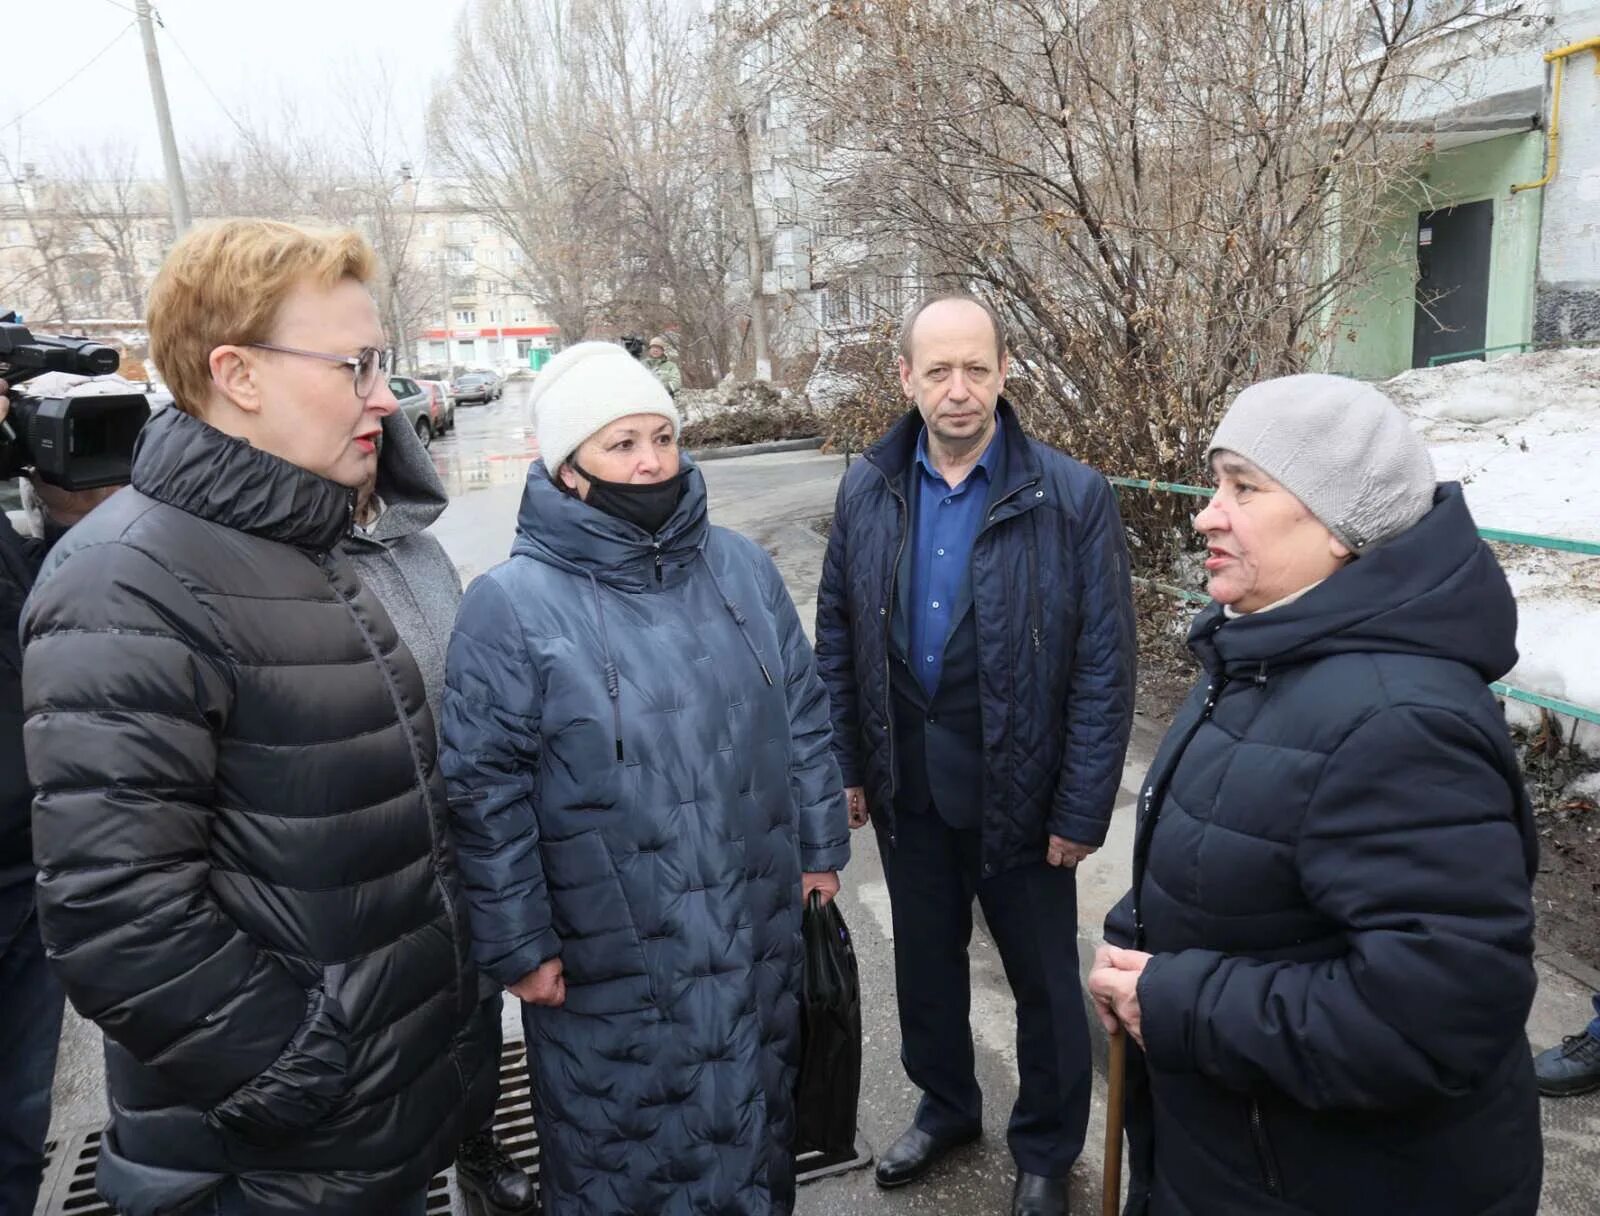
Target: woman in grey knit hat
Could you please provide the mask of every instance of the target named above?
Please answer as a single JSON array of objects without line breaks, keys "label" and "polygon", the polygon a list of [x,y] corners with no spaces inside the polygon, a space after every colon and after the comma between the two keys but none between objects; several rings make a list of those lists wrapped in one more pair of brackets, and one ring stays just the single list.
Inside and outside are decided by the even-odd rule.
[{"label": "woman in grey knit hat", "polygon": [[1531,888],[1537,853],[1531,812],[1499,705],[1487,686],[1515,665],[1516,608],[1507,581],[1475,527],[1458,484],[1435,484],[1430,457],[1398,408],[1371,386],[1328,375],[1301,375],[1260,383],[1238,396],[1209,446],[1215,494],[1193,524],[1206,540],[1211,606],[1197,617],[1189,642],[1206,671],[1168,733],[1141,794],[1132,889],[1111,913],[1088,985],[1104,1024],[1131,1036],[1128,1125],[1134,1181],[1128,1212],[1165,1216],[1260,1213],[1531,1216],[1538,1210],[1542,1158],[1538,1103],[1524,1029],[1534,990]]}]

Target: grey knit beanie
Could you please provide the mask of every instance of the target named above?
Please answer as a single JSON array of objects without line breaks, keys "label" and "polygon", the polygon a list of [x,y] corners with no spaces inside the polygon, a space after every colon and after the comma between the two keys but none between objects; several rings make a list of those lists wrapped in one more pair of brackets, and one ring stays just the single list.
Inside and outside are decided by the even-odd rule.
[{"label": "grey knit beanie", "polygon": [[1208,450],[1208,459],[1222,449],[1246,458],[1294,494],[1341,542],[1358,553],[1399,535],[1421,520],[1432,508],[1437,480],[1430,454],[1402,411],[1382,391],[1359,381],[1327,374],[1301,374],[1260,382],[1239,394],[1219,424]]}]

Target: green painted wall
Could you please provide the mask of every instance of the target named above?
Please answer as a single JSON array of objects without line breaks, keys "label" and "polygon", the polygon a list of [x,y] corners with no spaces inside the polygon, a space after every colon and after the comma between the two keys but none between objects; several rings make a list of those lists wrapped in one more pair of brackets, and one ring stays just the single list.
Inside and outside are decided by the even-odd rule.
[{"label": "green painted wall", "polygon": [[1543,175],[1544,133],[1529,132],[1495,138],[1439,153],[1424,172],[1425,196],[1399,199],[1365,286],[1351,297],[1351,310],[1325,360],[1332,371],[1370,379],[1384,379],[1411,367],[1416,275],[1415,252],[1417,213],[1488,199],[1495,203],[1485,345],[1493,347],[1532,339],[1542,191],[1509,192],[1512,184],[1536,180]]}]

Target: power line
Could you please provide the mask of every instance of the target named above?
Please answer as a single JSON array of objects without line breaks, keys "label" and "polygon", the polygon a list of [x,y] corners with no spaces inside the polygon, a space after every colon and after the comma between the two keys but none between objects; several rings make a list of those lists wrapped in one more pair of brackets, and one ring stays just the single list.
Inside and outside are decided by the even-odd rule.
[{"label": "power line", "polygon": [[[171,28],[157,15],[157,21],[162,32],[190,68],[204,89],[240,135],[248,138],[249,133],[243,125],[234,115],[215,90],[197,64],[176,38]],[[112,4],[116,0],[106,0]]]},{"label": "power line", "polygon": [[20,124],[23,120],[46,104],[88,71],[102,58],[131,30],[137,25],[137,20],[124,27],[99,51],[90,59],[42,98],[25,109],[8,122],[0,126],[0,131],[5,131]]}]

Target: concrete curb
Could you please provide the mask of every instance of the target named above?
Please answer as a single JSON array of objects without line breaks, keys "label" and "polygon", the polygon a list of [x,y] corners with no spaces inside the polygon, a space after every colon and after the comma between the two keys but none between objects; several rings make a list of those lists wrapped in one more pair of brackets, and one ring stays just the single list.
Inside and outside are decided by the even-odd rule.
[{"label": "concrete curb", "polygon": [[1552,949],[1548,951],[1536,951],[1536,960],[1544,963],[1576,983],[1593,991],[1600,991],[1600,970],[1583,962],[1568,952],[1560,949]]},{"label": "concrete curb", "polygon": [[820,449],[823,443],[822,437],[814,437],[732,446],[703,448],[690,450],[688,454],[697,463],[703,463],[710,460],[727,459],[739,457]]}]

